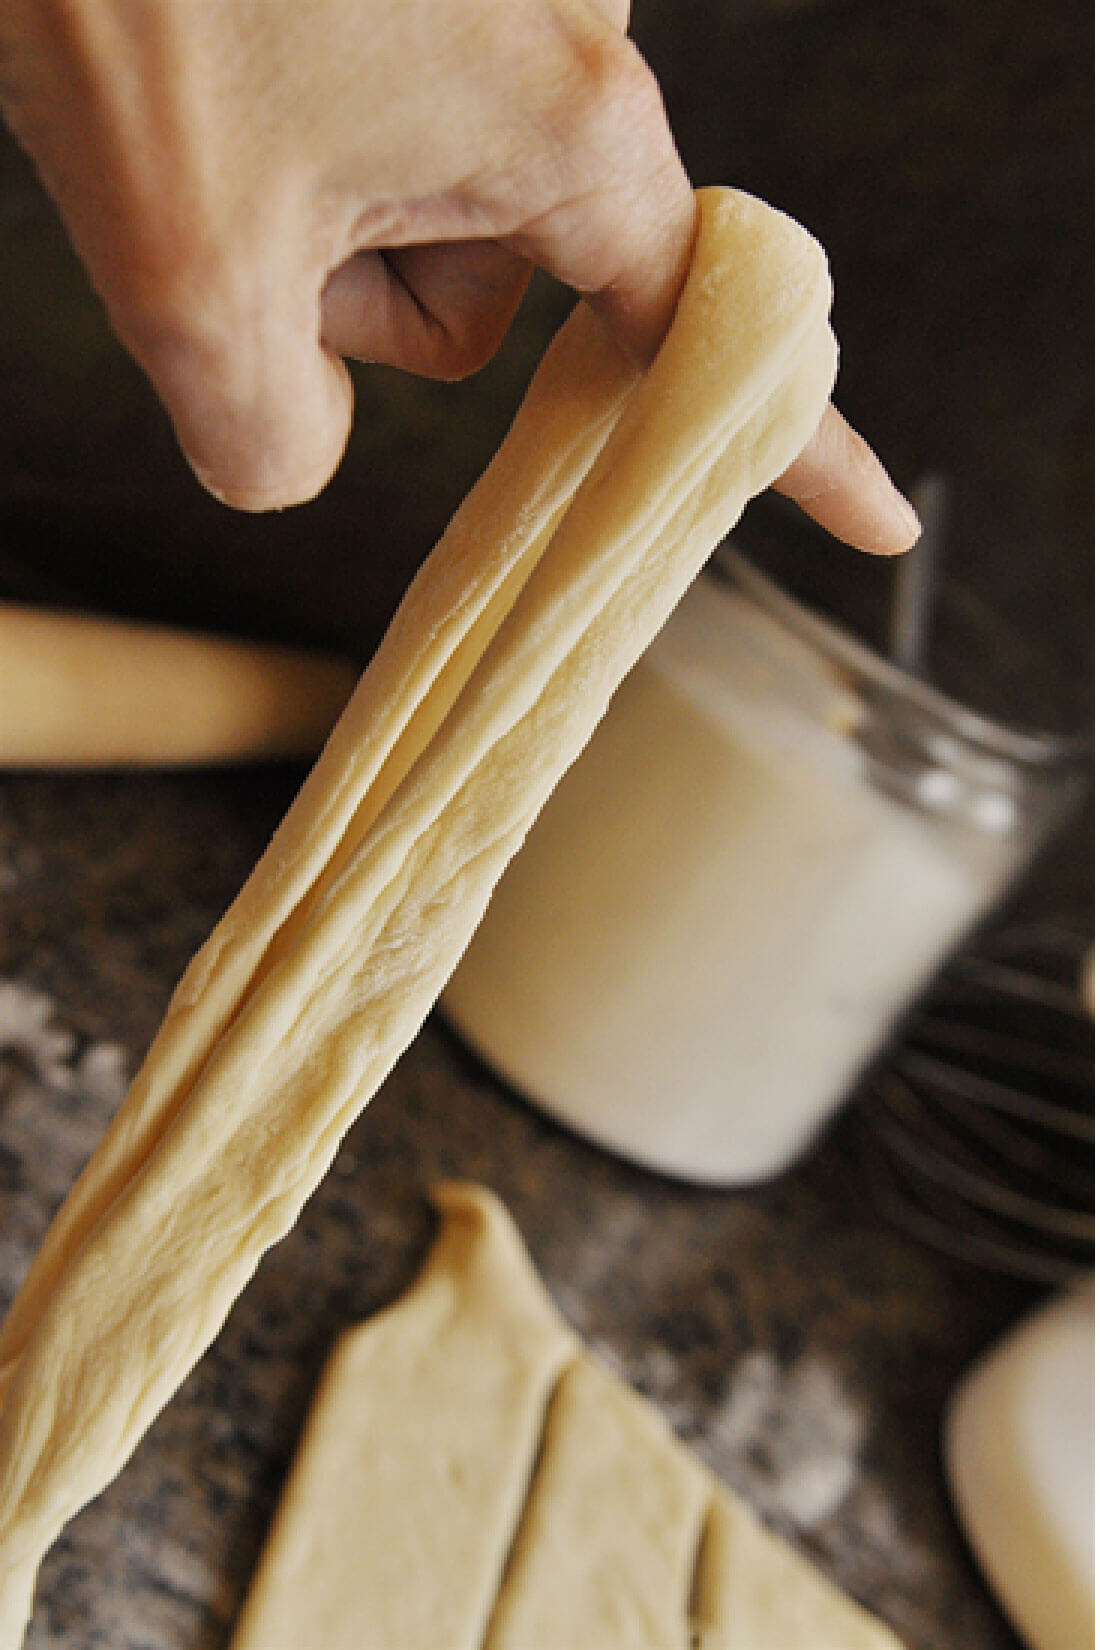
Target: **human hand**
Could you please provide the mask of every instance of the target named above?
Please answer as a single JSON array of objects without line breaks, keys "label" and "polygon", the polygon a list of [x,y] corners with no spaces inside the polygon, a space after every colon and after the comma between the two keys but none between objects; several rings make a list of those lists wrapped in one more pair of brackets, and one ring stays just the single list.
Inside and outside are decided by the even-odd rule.
[{"label": "human hand", "polygon": [[[227,504],[256,511],[307,500],[328,482],[346,446],[352,412],[352,386],[341,356],[383,362],[437,378],[460,378],[488,361],[505,334],[535,263],[588,297],[623,346],[643,363],[653,355],[668,324],[691,256],[695,204],[651,74],[625,37],[625,0],[80,0],[6,0],[0,11],[0,108],[39,168],[119,337],[150,376],[198,479]],[[902,550],[915,536],[914,522],[870,451],[831,407],[811,445],[777,486],[837,535],[872,551]]]}]

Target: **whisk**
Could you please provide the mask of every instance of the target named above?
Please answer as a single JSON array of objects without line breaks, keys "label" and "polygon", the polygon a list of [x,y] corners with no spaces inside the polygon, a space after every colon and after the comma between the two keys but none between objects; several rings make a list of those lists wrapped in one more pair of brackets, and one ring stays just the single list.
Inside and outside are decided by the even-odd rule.
[{"label": "whisk", "polygon": [[1062,924],[1012,926],[977,943],[946,971],[909,1024],[906,1034],[872,1079],[859,1109],[861,1148],[879,1204],[904,1228],[942,1250],[987,1268],[1043,1283],[1067,1285],[1091,1271],[1094,1234],[1093,1024],[1083,983],[1090,953],[1087,937]]}]

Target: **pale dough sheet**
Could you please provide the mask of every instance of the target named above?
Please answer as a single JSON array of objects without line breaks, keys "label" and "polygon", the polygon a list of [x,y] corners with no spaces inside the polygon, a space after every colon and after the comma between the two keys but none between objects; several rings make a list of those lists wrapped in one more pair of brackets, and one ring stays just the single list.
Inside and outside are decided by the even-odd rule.
[{"label": "pale dough sheet", "polygon": [[537,1468],[485,1643],[490,1650],[687,1650],[688,1607],[692,1572],[708,1490],[708,1475],[671,1433],[658,1413],[587,1357],[578,1357],[563,1375],[549,1409]]},{"label": "pale dough sheet", "polygon": [[898,1639],[880,1621],[852,1601],[758,1521],[749,1508],[724,1488],[718,1490],[710,1504],[699,1554],[693,1594],[694,1650],[901,1650]]},{"label": "pale dough sheet", "polygon": [[900,1650],[898,1639],[774,1536],[688,1452],[657,1412],[579,1349],[529,1265],[514,1227],[496,1199],[481,1187],[447,1185],[436,1191],[443,1228],[421,1274],[396,1307],[346,1334],[329,1362],[230,1650],[535,1650]]},{"label": "pale dough sheet", "polygon": [[404,1299],[340,1341],[326,1368],[247,1608],[235,1633],[234,1650],[320,1649],[356,1643],[420,1650],[474,1650],[482,1644],[512,1536],[521,1512],[551,1392],[577,1345],[548,1302],[513,1225],[499,1205],[444,1185],[436,1196],[445,1220],[428,1269]]},{"label": "pale dough sheet", "polygon": [[819,248],[799,226],[748,196],[704,191],[694,263],[669,335],[654,365],[639,379],[582,306],[550,347],[505,443],[421,571],[314,770],[238,899],[188,969],[120,1112],[57,1217],[0,1334],[0,1646],[19,1645],[40,1560],[66,1520],[110,1481],[212,1339],[267,1248],[285,1234],[330,1163],[343,1134],[416,1033],[478,922],[494,883],[561,774],[586,743],[609,698],[751,495],[765,488],[807,443],[827,402],[835,371],[826,264]]}]

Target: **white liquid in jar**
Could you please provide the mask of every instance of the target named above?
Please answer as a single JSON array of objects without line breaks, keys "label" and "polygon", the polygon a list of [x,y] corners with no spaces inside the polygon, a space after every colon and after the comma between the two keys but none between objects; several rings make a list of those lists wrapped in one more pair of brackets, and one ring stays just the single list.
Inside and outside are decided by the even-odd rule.
[{"label": "white liquid in jar", "polygon": [[838,693],[835,675],[816,655],[737,591],[705,579],[698,581],[617,695],[587,750],[563,780],[503,878],[443,1001],[448,1020],[485,1061],[524,1095],[584,1134],[638,1162],[696,1181],[729,1184],[757,1181],[789,1165],[851,1089],[861,1070],[948,947],[992,901],[1016,858],[1007,843],[922,813],[877,791],[849,734],[860,707]]}]

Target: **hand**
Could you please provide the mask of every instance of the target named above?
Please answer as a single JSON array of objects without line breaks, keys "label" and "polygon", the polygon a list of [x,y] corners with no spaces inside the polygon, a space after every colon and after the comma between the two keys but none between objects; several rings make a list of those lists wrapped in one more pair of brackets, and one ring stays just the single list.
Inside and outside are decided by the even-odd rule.
[{"label": "hand", "polygon": [[[0,12],[0,107],[49,187],[119,337],[145,369],[172,418],[181,446],[204,486],[238,509],[274,509],[313,497],[337,468],[351,424],[352,390],[343,355],[449,379],[474,371],[496,352],[536,263],[586,296],[636,359],[650,358],[668,326],[690,257],[695,205],[651,74],[625,36],[626,0],[116,0],[5,0]],[[904,549],[916,530],[876,459],[831,408],[814,442],[779,485],[826,527],[866,549]]]}]

